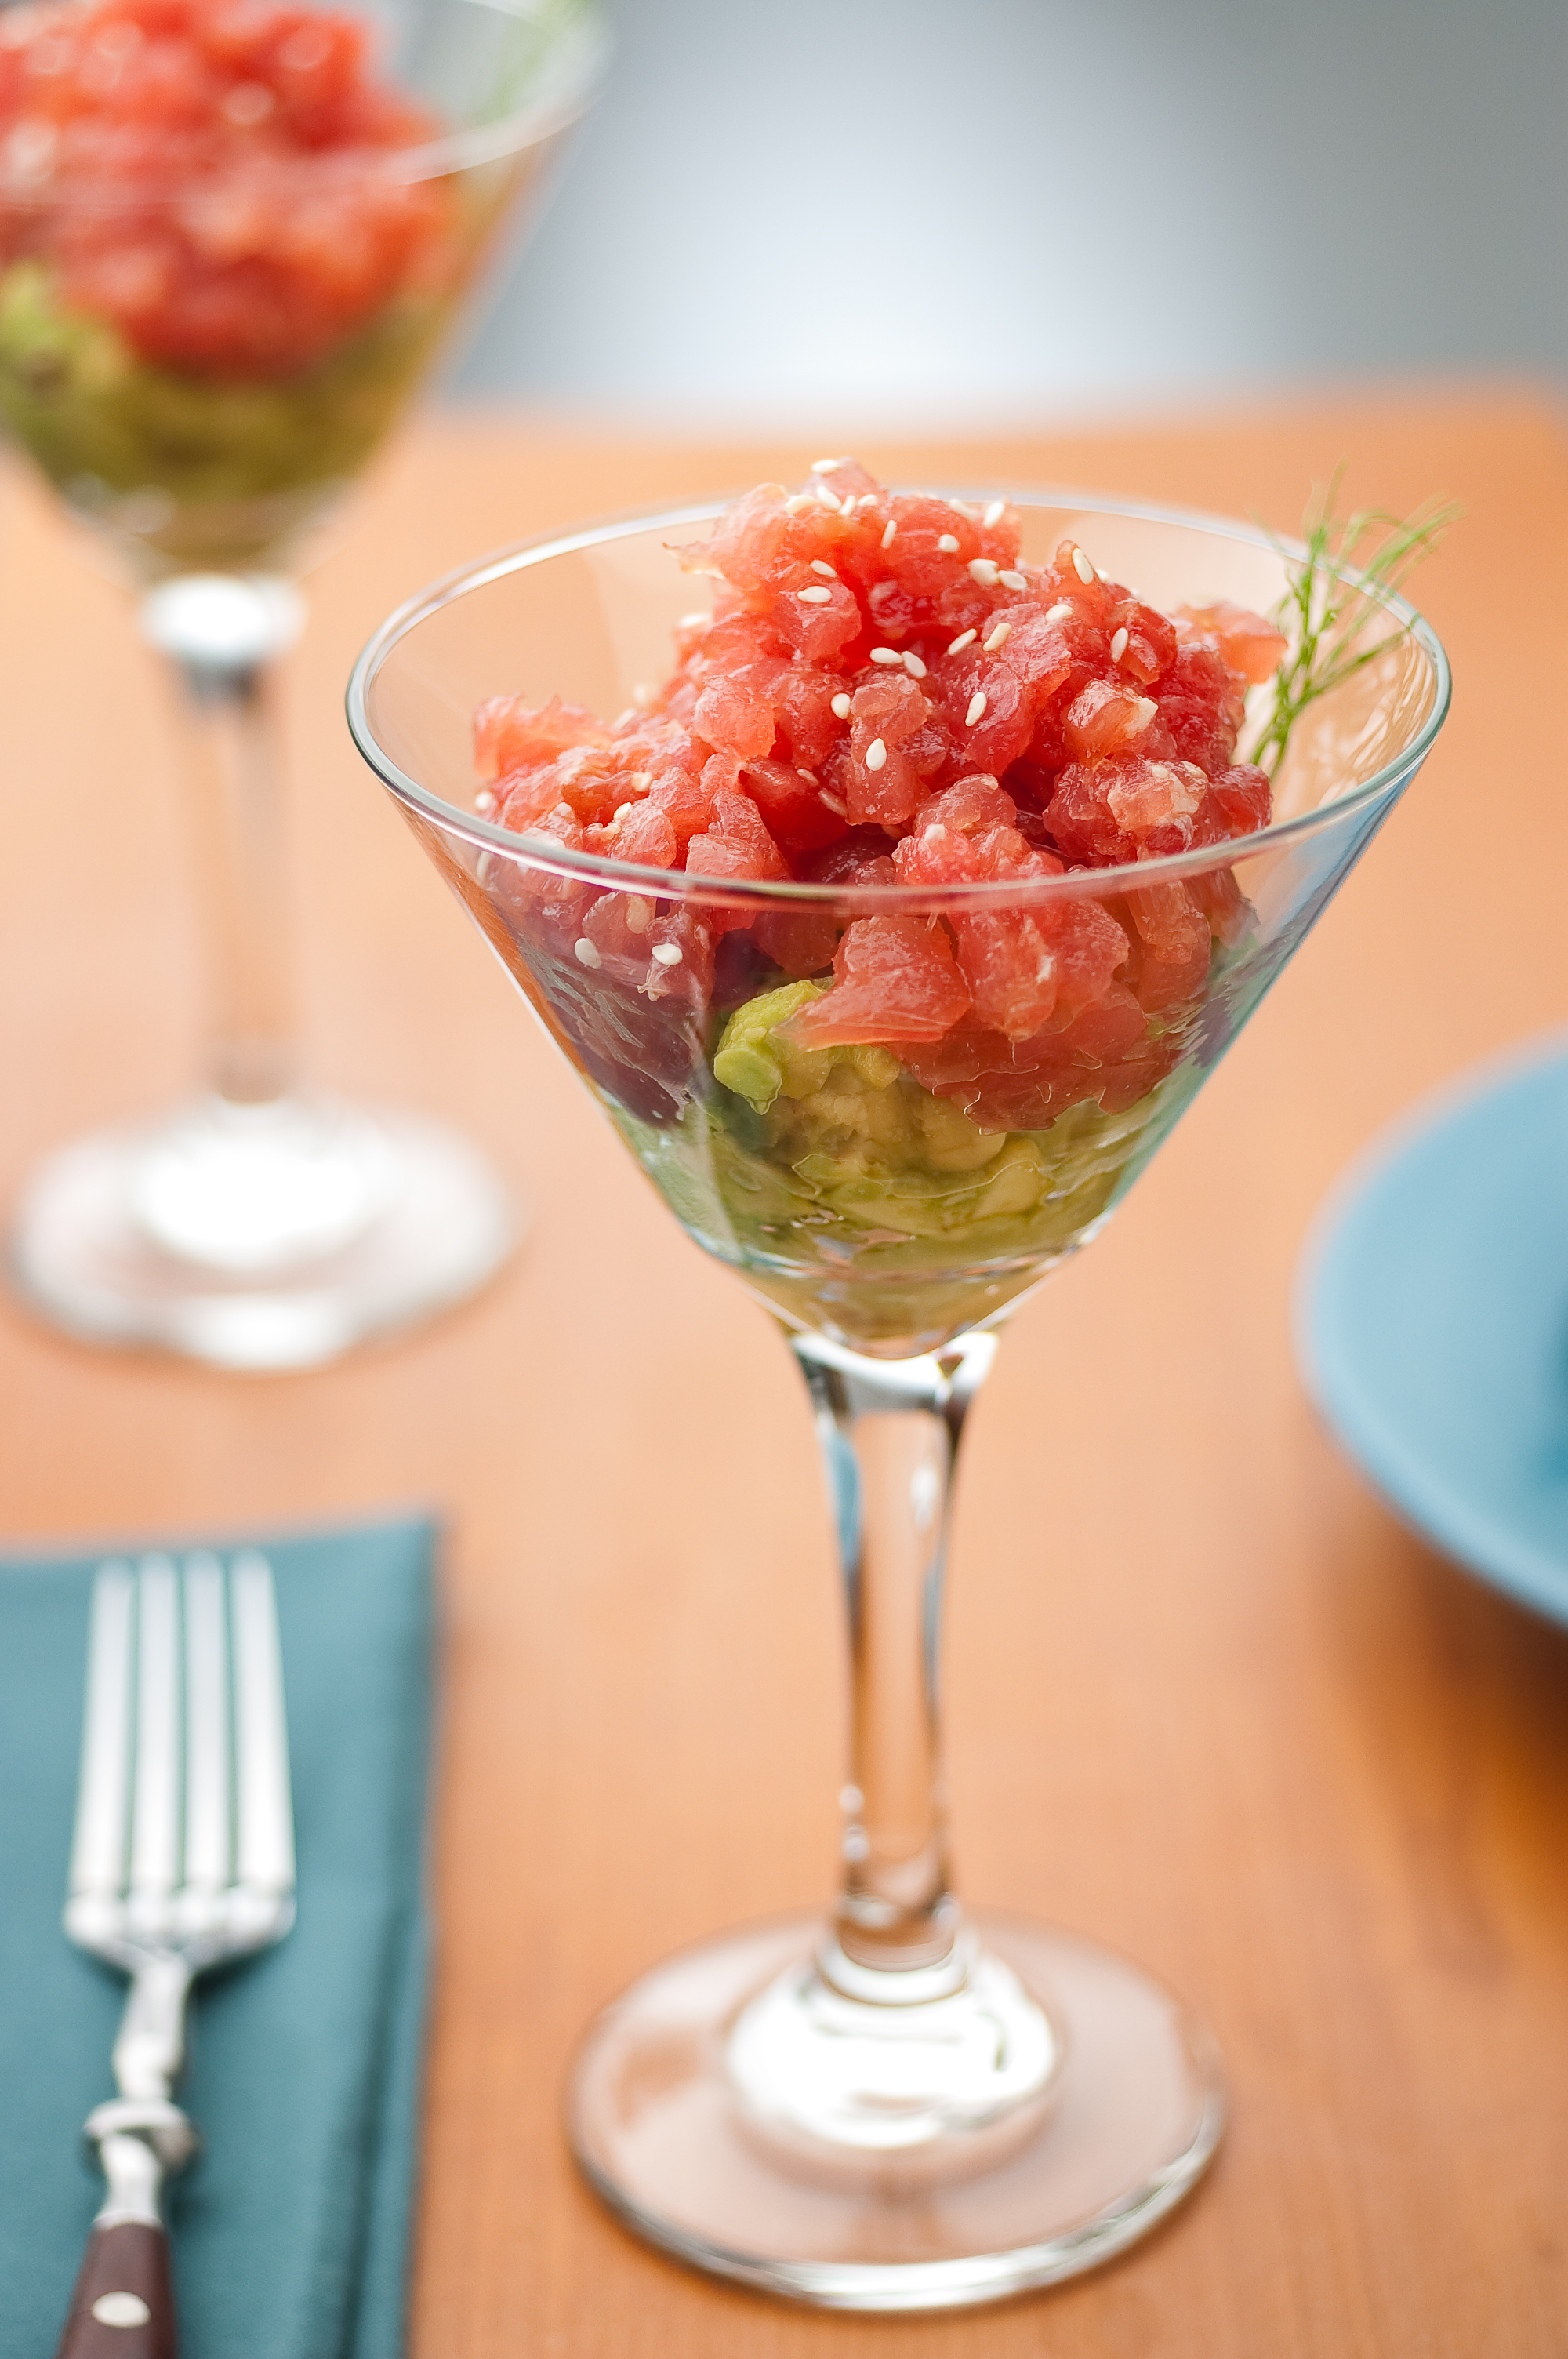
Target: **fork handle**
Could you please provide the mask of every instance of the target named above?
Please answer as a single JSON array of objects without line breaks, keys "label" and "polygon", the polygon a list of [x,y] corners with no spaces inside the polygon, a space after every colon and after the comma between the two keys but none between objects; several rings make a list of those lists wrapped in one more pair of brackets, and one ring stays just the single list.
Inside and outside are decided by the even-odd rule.
[{"label": "fork handle", "polygon": [[86,2248],[56,2359],[177,2359],[178,2343],[168,2237],[162,2227],[140,2221],[123,2221],[94,2227]]}]

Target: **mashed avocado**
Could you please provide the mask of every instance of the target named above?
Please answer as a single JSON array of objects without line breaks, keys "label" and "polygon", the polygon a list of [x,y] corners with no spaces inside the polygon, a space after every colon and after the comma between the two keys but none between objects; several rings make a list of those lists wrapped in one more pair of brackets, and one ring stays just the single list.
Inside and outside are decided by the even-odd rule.
[{"label": "mashed avocado", "polygon": [[780,1096],[799,1101],[822,1089],[837,1062],[863,1077],[873,1089],[885,1089],[901,1071],[895,1058],[885,1048],[852,1046],[827,1049],[802,1049],[784,1030],[792,1016],[827,990],[825,983],[804,981],[779,987],[746,1002],[729,1017],[713,1059],[714,1076],[726,1088],[748,1100],[762,1113]]},{"label": "mashed avocado", "polygon": [[809,981],[783,986],[747,1002],[727,1019],[711,1060],[718,1089],[670,1127],[643,1124],[612,1107],[616,1123],[677,1217],[703,1245],[732,1264],[784,1314],[872,1353],[929,1349],[1009,1301],[1087,1238],[1197,1084],[1195,1072],[1175,1072],[1131,1108],[1111,1115],[1091,1102],[1070,1107],[1043,1132],[1008,1133],[979,1126],[959,1107],[925,1091],[884,1047],[803,1049],[782,1032],[791,1016],[827,986]]},{"label": "mashed avocado", "polygon": [[305,521],[330,491],[353,476],[390,426],[427,361],[449,305],[427,299],[394,301],[371,325],[317,366],[283,381],[238,381],[179,372],[145,363],[110,323],[59,303],[49,267],[28,258],[0,272],[0,417],[73,508],[178,564],[231,565],[253,560]]}]

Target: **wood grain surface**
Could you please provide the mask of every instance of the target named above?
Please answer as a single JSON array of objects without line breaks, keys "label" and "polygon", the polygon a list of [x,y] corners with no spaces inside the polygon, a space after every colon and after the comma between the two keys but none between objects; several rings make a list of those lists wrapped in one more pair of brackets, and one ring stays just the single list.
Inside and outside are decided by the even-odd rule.
[{"label": "wood grain surface", "polygon": [[[430,1499],[451,1516],[437,1862],[439,1948],[415,2305],[415,2359],[1560,2359],[1568,2350],[1568,1640],[1448,1568],[1397,1526],[1317,1429],[1292,1369],[1292,1267],[1325,1188],[1384,1121],[1446,1076],[1568,1016],[1568,828],[1561,649],[1568,639],[1568,439],[1560,415],[1525,392],[1485,391],[1303,405],[1149,431],[864,454],[905,480],[1069,482],[1296,523],[1311,478],[1348,461],[1347,496],[1403,507],[1443,490],[1469,514],[1421,586],[1458,679],[1452,721],[1424,776],[1108,1234],[1016,1320],[974,1423],[959,1510],[948,1651],[951,1766],[961,1883],[969,1895],[1088,1929],[1163,1972],[1216,2026],[1234,2076],[1235,2122],[1211,2180],[1159,2236],[1100,2275],[986,2313],[896,2323],[802,2313],[688,2276],[627,2238],[576,2182],[557,2126],[565,2059],[588,2015],[646,1962],[717,1925],[825,1896],[833,1870],[844,1683],[823,1503],[798,1380],[762,1312],[687,1244],[531,1023],[348,743],[340,701],[352,655],[385,610],[428,577],[496,543],[618,509],[798,470],[810,450],[633,444],[511,416],[426,423],[389,454],[313,582],[314,620],[287,686],[313,1065],[331,1083],[453,1116],[489,1147],[533,1207],[526,1247],[486,1299],[423,1335],[312,1376],[243,1381],[86,1351],[0,1312],[4,1523],[10,1538],[218,1532]],[[0,870],[0,1157],[9,1190],[48,1143],[175,1093],[197,1055],[200,987],[161,713],[123,601],[19,475],[0,483],[5,858]]]}]

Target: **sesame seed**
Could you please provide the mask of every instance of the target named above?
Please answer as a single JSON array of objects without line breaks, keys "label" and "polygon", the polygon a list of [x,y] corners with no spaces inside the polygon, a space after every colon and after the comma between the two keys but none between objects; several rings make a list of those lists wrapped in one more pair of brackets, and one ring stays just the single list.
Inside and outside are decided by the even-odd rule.
[{"label": "sesame seed", "polygon": [[843,506],[841,500],[828,489],[826,484],[818,484],[816,495],[819,504],[830,512],[838,513]]},{"label": "sesame seed", "polygon": [[967,569],[973,580],[980,586],[989,588],[996,586],[999,579],[999,569],[994,560],[983,558],[979,558],[969,561]]},{"label": "sesame seed", "polygon": [[983,517],[983,527],[988,529],[993,528],[1001,519],[1005,512],[1005,501],[999,498],[992,501],[986,508]]},{"label": "sesame seed", "polygon": [[832,697],[831,709],[835,715],[842,720],[849,720],[851,711],[851,699],[848,692],[841,692]]},{"label": "sesame seed", "polygon": [[1110,642],[1110,657],[1113,661],[1119,662],[1126,651],[1129,640],[1129,635],[1126,627],[1119,627]]},{"label": "sesame seed", "polygon": [[957,537],[950,534],[943,534],[939,538],[937,545],[940,551],[948,554],[957,553],[960,544]]},{"label": "sesame seed", "polygon": [[954,511],[968,520],[972,520],[975,512],[968,504],[957,498],[951,498],[947,503]]},{"label": "sesame seed", "polygon": [[1095,567],[1082,549],[1075,547],[1072,562],[1080,581],[1087,586],[1092,585],[1098,578]]},{"label": "sesame seed", "polygon": [[613,823],[618,825],[622,823],[627,815],[631,812],[633,807],[632,801],[626,801],[618,806],[612,814]]},{"label": "sesame seed", "polygon": [[962,632],[949,643],[946,652],[949,656],[956,655],[973,643],[978,636],[976,629],[972,627]]},{"label": "sesame seed", "polygon": [[643,897],[631,896],[626,899],[624,914],[627,929],[635,936],[645,932],[653,919],[654,904]]},{"label": "sesame seed", "polygon": [[695,610],[679,618],[678,628],[685,630],[707,625],[711,620],[710,614],[702,610]]},{"label": "sesame seed", "polygon": [[808,508],[817,506],[816,492],[795,494],[784,502],[785,512],[793,516],[796,516]]},{"label": "sesame seed", "polygon": [[1003,621],[998,624],[983,643],[982,652],[993,653],[1004,644],[1011,635],[1012,626],[1010,623]]},{"label": "sesame seed", "polygon": [[1070,601],[1063,600],[1053,605],[1046,613],[1045,619],[1048,624],[1059,624],[1071,618],[1074,613],[1074,608]]},{"label": "sesame seed", "polygon": [[829,457],[816,460],[811,464],[811,473],[819,475],[827,475],[838,471],[843,463],[839,458]]},{"label": "sesame seed", "polygon": [[905,670],[912,677],[918,680],[927,677],[927,667],[918,655],[907,649],[903,658]]},{"label": "sesame seed", "polygon": [[1008,570],[1000,572],[999,578],[1001,585],[1014,592],[1022,592],[1028,588],[1027,577],[1022,572],[1016,570]]},{"label": "sesame seed", "polygon": [[222,103],[221,111],[226,119],[242,129],[259,124],[273,112],[276,102],[273,92],[263,83],[243,82],[232,87]]},{"label": "sesame seed", "polygon": [[818,559],[811,561],[812,570],[823,578],[831,581],[838,579],[834,568],[825,560]]},{"label": "sesame seed", "polygon": [[889,667],[902,666],[903,658],[901,651],[885,646],[871,648],[870,660],[874,663]]},{"label": "sesame seed", "polygon": [[896,535],[898,527],[896,518],[890,518],[881,535],[881,545],[884,550],[890,547]]},{"label": "sesame seed", "polygon": [[821,605],[830,603],[832,592],[825,587],[812,586],[801,589],[796,594],[799,601],[813,605]]},{"label": "sesame seed", "polygon": [[665,941],[653,945],[651,952],[652,959],[662,966],[672,967],[683,962],[683,951],[678,944]]},{"label": "sesame seed", "polygon": [[584,967],[592,970],[598,970],[602,964],[600,951],[590,939],[585,936],[578,939],[574,946],[576,957]]},{"label": "sesame seed", "polygon": [[974,727],[983,717],[988,706],[988,699],[985,691],[977,691],[971,699],[966,713],[966,726]]},{"label": "sesame seed", "polygon": [[475,797],[475,809],[482,814],[488,812],[495,809],[496,798],[491,790],[485,788],[480,790]]},{"label": "sesame seed", "polygon": [[866,769],[873,773],[881,770],[887,761],[887,749],[883,740],[878,736],[868,747],[864,757]]},{"label": "sesame seed", "polygon": [[827,808],[837,815],[847,818],[848,814],[847,806],[841,799],[824,788],[818,791],[818,799]]}]

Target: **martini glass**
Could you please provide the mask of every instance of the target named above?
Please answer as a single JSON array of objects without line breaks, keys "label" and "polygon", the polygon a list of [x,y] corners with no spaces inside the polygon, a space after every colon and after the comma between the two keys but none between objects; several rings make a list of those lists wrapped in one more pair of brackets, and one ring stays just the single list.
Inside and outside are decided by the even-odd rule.
[{"label": "martini glass", "polygon": [[[465,1140],[422,1117],[356,1108],[304,1082],[273,702],[275,669],[305,621],[295,577],[314,535],[418,387],[500,230],[540,182],[563,134],[589,101],[602,61],[602,41],[586,0],[393,0],[372,14],[377,72],[416,106],[405,145],[259,162],[243,149],[189,179],[115,180],[113,157],[86,178],[48,168],[52,133],[24,117],[0,150],[0,417],[137,598],[140,631],[171,675],[211,993],[205,1089],[168,1114],[71,1143],[45,1160],[24,1191],[12,1236],[13,1275],[36,1309],[71,1332],[100,1343],[156,1345],[238,1369],[302,1366],[436,1311],[481,1285],[511,1248],[514,1218],[502,1186]],[[146,353],[115,307],[173,254],[256,346],[213,367]],[[114,76],[138,35],[111,19],[80,71]],[[307,23],[284,52],[288,71],[314,71],[329,40]],[[242,125],[275,101],[253,80],[227,102]],[[299,336],[300,355],[278,368],[275,334]],[[300,250],[314,257],[312,277],[287,276]]]},{"label": "martini glass", "polygon": [[[470,717],[496,691],[559,696],[609,715],[667,667],[671,631],[694,590],[669,553],[715,512],[703,508],[525,548],[435,586],[395,615],[360,658],[348,700],[356,742],[526,998],[679,1221],[778,1318],[803,1372],[822,1449],[847,1600],[853,1712],[840,1893],[832,1911],[724,1932],[651,1970],[590,2027],[570,2085],[570,2136],[586,2175],[623,2219],[657,2245],[716,2274],[827,2307],[909,2311],[981,2302],[1076,2274],[1140,2238],[1195,2183],[1220,2137],[1226,2100],[1215,2043],[1184,2005],[1144,1969],[1074,1931],[961,1909],[950,1883],[938,1726],[938,1629],[952,1477],[964,1422],[1008,1314],[1102,1227],[1416,772],[1446,712],[1443,650],[1408,607],[1384,601],[1410,630],[1297,725],[1268,829],[1215,849],[1036,881],[935,888],[743,884],[643,870],[500,829],[476,810]],[[1091,904],[1127,931],[1130,979],[1149,1012],[1100,1057],[1025,1043],[985,1075],[975,1124],[916,1052],[844,1049],[800,1060],[758,1006],[816,935],[824,969],[841,929],[871,913],[956,919],[989,910],[1063,916]],[[1284,589],[1286,557],[1246,528],[1066,495],[1022,497],[1023,561],[1044,561],[1065,537],[1161,607],[1227,599],[1266,612]],[[1198,912],[1209,942],[1177,989],[1159,979],[1161,951]]]}]

